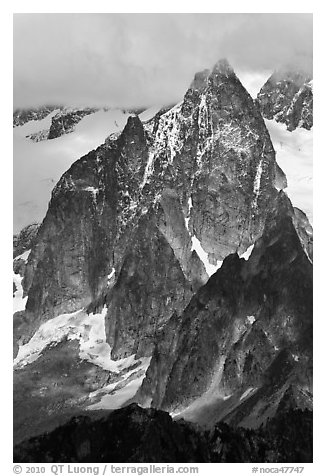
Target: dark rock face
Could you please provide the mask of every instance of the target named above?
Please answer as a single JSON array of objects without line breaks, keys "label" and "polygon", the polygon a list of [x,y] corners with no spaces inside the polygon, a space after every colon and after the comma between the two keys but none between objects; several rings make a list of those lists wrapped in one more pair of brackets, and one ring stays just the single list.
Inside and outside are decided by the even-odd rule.
[{"label": "dark rock face", "polygon": [[303,211],[295,207],[294,209],[293,223],[295,227],[297,232],[303,248],[311,262],[313,261],[313,229],[307,217]]},{"label": "dark rock face", "polygon": [[273,193],[275,170],[274,150],[262,119],[251,98],[229,66],[221,60],[214,68],[212,72],[207,71],[197,74],[182,103],[173,108],[154,122],[152,130],[155,134],[155,141],[157,145],[151,166],[152,172],[147,182],[151,188],[158,177],[163,177],[165,184],[177,190],[181,204],[185,210],[190,197],[193,202],[189,215],[189,226],[191,234],[195,234],[208,254],[213,263],[238,250],[245,251],[254,238],[261,234],[264,221],[264,213],[268,206],[266,196]]},{"label": "dark rock face", "polygon": [[[50,318],[63,312],[69,312],[89,304],[94,297],[98,286],[105,280],[112,261],[112,242],[115,236],[116,216],[116,184],[113,177],[107,173],[112,164],[110,150],[104,149],[100,159],[100,153],[92,152],[76,163],[68,170],[54,190],[47,215],[40,228],[37,242],[31,253],[25,276],[25,280],[29,295],[26,310],[37,317],[44,314]],[[97,161],[97,157],[104,163],[101,174],[96,174],[102,163]],[[103,190],[102,183],[106,178],[108,190]]]},{"label": "dark rock face", "polygon": [[153,409],[142,409],[136,405],[131,405],[100,418],[93,415],[75,417],[67,423],[53,431],[14,446],[14,462],[71,463],[100,462],[131,463],[234,462],[312,462],[312,412],[291,411],[283,413],[282,418],[272,420],[263,428],[255,431],[242,429],[235,429],[224,423],[217,425],[212,431],[203,433],[200,429],[181,421],[175,423],[167,413]]},{"label": "dark rock face", "polygon": [[[302,245],[293,223],[296,219],[296,214],[286,196],[281,191],[268,216],[263,236],[258,240],[248,261],[239,258],[237,254],[227,256],[222,266],[198,292],[193,298],[181,316],[173,316],[160,335],[150,366],[138,395],[138,402],[167,410],[201,423],[213,422],[221,418],[234,424],[255,427],[277,412],[278,406],[287,388],[292,384],[302,392],[305,402],[304,407],[311,407],[312,377],[312,264]],[[244,400],[246,395],[254,394]]]},{"label": "dark rock face", "polygon": [[14,235],[13,240],[13,258],[15,258],[33,247],[35,243],[38,230],[40,225],[36,223],[34,223],[27,226],[21,230],[18,234]]},{"label": "dark rock face", "polygon": [[48,105],[37,108],[23,109],[16,109],[13,114],[13,123],[14,127],[23,125],[28,122],[33,120],[37,121],[43,119],[55,110],[61,107],[59,106]]},{"label": "dark rock face", "polygon": [[191,286],[184,275],[171,247],[159,230],[151,217],[145,216],[140,221],[130,248],[126,250],[121,270],[115,285],[107,298],[108,306],[107,332],[108,342],[111,346],[113,358],[122,358],[131,354],[150,356],[157,333],[174,311],[181,313],[191,297]]},{"label": "dark rock face", "polygon": [[[53,192],[48,212],[39,231],[38,240],[31,253],[25,275],[25,284],[29,295],[26,310],[26,326],[16,336],[30,335],[43,320],[87,306],[109,305],[108,335],[116,357],[135,351],[148,354],[144,345],[139,347],[140,329],[147,335],[146,348],[150,350],[155,333],[173,312],[180,313],[195,290],[207,281],[207,270],[194,249],[194,239],[198,240],[211,265],[237,251],[241,253],[262,234],[270,201],[277,193],[274,187],[276,166],[274,150],[263,120],[255,104],[227,63],[221,60],[210,72],[199,73],[181,103],[143,125],[138,117],[130,117],[122,135],[110,138],[101,146],[76,162],[62,177]],[[168,261],[158,268],[154,255]],[[165,303],[158,304],[158,296],[162,291]],[[132,275],[141,280],[142,287],[132,281]],[[144,262],[145,255],[154,257],[150,264]],[[107,278],[113,269],[115,273],[109,284]],[[125,291],[129,297],[127,302],[122,299]]]},{"label": "dark rock face", "polygon": [[98,110],[96,108],[92,108],[74,109],[70,110],[65,108],[56,114],[52,119],[51,125],[48,134],[47,139],[53,139],[65,134],[72,132],[77,124],[81,121],[84,116],[92,114]]},{"label": "dark rock face", "polygon": [[302,127],[309,130],[313,127],[313,100],[312,77],[305,73],[289,71],[290,70],[281,70],[273,74],[268,80],[257,95],[257,100],[263,116],[269,119],[274,119],[278,122],[285,123],[288,130],[292,131],[298,127]]}]

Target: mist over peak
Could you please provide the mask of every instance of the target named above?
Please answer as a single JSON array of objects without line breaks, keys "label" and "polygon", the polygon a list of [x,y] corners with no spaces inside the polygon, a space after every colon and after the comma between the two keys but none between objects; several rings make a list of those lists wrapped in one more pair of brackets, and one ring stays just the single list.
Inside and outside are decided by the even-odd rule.
[{"label": "mist over peak", "polygon": [[234,71],[252,76],[277,69],[282,65],[291,61],[311,70],[312,56],[312,14],[79,14],[14,14],[14,107],[26,107],[48,104],[124,107],[128,108],[146,106],[157,103],[168,104],[178,102],[191,82],[196,72],[215,64],[219,58],[227,58]]}]

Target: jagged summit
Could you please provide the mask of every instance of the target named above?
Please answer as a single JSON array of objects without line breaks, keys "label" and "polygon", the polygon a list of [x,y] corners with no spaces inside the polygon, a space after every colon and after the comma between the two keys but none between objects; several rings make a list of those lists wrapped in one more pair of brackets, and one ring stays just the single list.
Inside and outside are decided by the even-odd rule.
[{"label": "jagged summit", "polygon": [[208,83],[208,79],[210,75],[210,71],[209,69],[205,69],[205,70],[196,73],[192,82],[190,88],[194,90],[198,90],[202,89],[206,87]]},{"label": "jagged summit", "polygon": [[257,102],[264,117],[269,120],[274,119],[278,122],[286,124],[288,130],[292,131],[299,127],[309,130],[313,127],[313,103],[312,74],[306,70],[285,66],[272,74],[260,91],[257,96]]},{"label": "jagged summit", "polygon": [[190,89],[195,90],[202,90],[206,88],[209,84],[209,80],[213,81],[213,78],[217,76],[223,77],[227,77],[231,75],[235,75],[234,70],[226,59],[221,59],[210,69],[205,69],[195,74],[194,79],[190,86]]},{"label": "jagged summit", "polygon": [[210,69],[205,69],[195,74],[194,79],[190,86],[190,89],[197,90],[202,90],[209,85],[209,82],[214,82],[214,78],[218,77],[223,78],[221,77],[226,77],[235,76],[235,72],[229,63],[226,59],[221,59]]},{"label": "jagged summit", "polygon": [[225,76],[229,76],[230,75],[235,74],[233,69],[232,67],[226,58],[222,58],[216,62],[212,69],[212,74],[217,75],[215,74],[220,74]]},{"label": "jagged summit", "polygon": [[311,66],[302,64],[294,63],[287,62],[289,63],[283,64],[274,70],[272,76],[274,79],[281,80],[291,80],[296,82],[299,86],[306,82],[309,82],[313,76],[313,71]]}]

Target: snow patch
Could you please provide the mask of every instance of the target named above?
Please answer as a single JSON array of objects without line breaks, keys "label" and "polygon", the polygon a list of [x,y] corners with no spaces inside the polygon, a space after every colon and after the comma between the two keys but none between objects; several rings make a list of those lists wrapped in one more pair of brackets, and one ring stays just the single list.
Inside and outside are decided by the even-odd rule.
[{"label": "snow patch", "polygon": [[258,200],[260,192],[261,180],[263,169],[263,154],[258,164],[254,181],[253,191],[254,197],[253,204],[253,208],[257,208]]},{"label": "snow patch", "polygon": [[251,315],[253,316],[247,316],[247,318],[248,322],[252,325],[256,320],[255,316]]},{"label": "snow patch", "polygon": [[208,257],[208,253],[204,250],[200,242],[197,237],[194,235],[191,237],[192,245],[191,251],[195,250],[200,259],[204,265],[206,271],[209,276],[213,275],[222,265],[223,264],[223,260],[221,261],[217,260],[215,265],[211,264]]},{"label": "snow patch", "polygon": [[42,324],[27,344],[20,346],[17,356],[14,361],[14,368],[20,368],[38,359],[47,346],[58,344],[65,338],[69,340],[77,339],[80,344],[80,358],[111,372],[117,373],[124,369],[129,367],[136,362],[135,355],[115,361],[111,360],[111,348],[106,341],[105,318],[108,309],[104,307],[101,313],[93,314],[87,314],[85,310],[81,310],[71,313],[58,316]]},{"label": "snow patch", "polygon": [[254,244],[253,244],[251,245],[247,248],[247,249],[240,257],[240,258],[244,258],[247,261],[251,255],[252,252],[254,247]]},{"label": "snow patch", "polygon": [[232,394],[228,395],[227,395],[223,397],[224,402],[225,401],[229,399],[232,395]]},{"label": "snow patch", "polygon": [[23,253],[20,255],[15,257],[13,261],[22,260],[26,263],[31,252],[31,249],[27,250]]},{"label": "snow patch", "polygon": [[144,357],[138,360],[139,364],[136,368],[134,368],[128,371],[116,382],[98,390],[90,394],[89,397],[92,398],[104,394],[99,402],[92,404],[87,407],[88,410],[109,409],[115,409],[119,408],[129,400],[134,397],[141,385],[144,379],[152,357]]},{"label": "snow patch", "polygon": [[249,387],[242,395],[240,398],[240,402],[241,401],[253,393],[257,390],[257,388]]},{"label": "snow patch", "polygon": [[144,175],[140,188],[143,189],[149,178],[152,175],[153,171],[153,163],[155,155],[155,152],[150,150],[147,163],[145,168]]},{"label": "snow patch", "polygon": [[191,195],[188,200],[188,206],[187,217],[185,219],[186,228],[188,231],[189,233],[189,225],[191,210],[193,207]]},{"label": "snow patch", "polygon": [[99,193],[99,189],[97,188],[95,188],[91,186],[85,188],[82,190],[84,190],[91,193],[93,196],[93,201],[96,202],[97,198],[97,194]]},{"label": "snow patch", "polygon": [[139,118],[142,122],[146,122],[153,118],[162,108],[162,105],[158,106],[155,106],[155,105],[147,109],[140,114],[139,113]]},{"label": "snow patch", "polygon": [[189,229],[189,225],[191,210],[193,207],[191,195],[188,200],[188,207],[187,216],[185,219],[185,225],[187,229],[191,239],[192,244],[191,251],[195,251],[200,259],[204,265],[206,272],[209,276],[213,275],[223,264],[223,260],[217,260],[215,264],[213,264],[209,261],[209,257],[207,252],[203,248],[200,241],[195,235],[191,235]]},{"label": "snow patch", "polygon": [[22,276],[18,273],[14,273],[13,276],[13,281],[16,287],[16,290],[14,294],[13,301],[13,313],[20,311],[24,311],[27,303],[28,296],[24,297],[23,296],[23,289],[22,284],[23,276]]},{"label": "snow patch", "polygon": [[114,267],[113,266],[111,273],[107,276],[108,282],[108,284],[111,284],[111,281],[114,275],[115,275],[115,271],[116,271]]}]

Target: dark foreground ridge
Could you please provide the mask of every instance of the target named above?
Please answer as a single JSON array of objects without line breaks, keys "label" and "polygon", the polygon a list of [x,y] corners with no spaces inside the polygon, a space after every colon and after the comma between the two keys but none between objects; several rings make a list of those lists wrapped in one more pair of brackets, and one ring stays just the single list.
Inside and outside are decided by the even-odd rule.
[{"label": "dark foreground ridge", "polygon": [[67,423],[51,432],[25,441],[14,448],[14,462],[44,463],[69,462],[73,463],[100,462],[148,463],[217,462],[289,462],[301,463],[312,462],[312,411],[290,410],[271,420],[265,426],[255,430],[240,428],[233,428],[225,423],[219,423],[211,431],[205,431],[182,420],[174,421],[168,413],[154,409],[143,409],[134,403],[124,408],[114,411],[107,416],[95,420],[90,411],[90,416],[74,417]]}]

